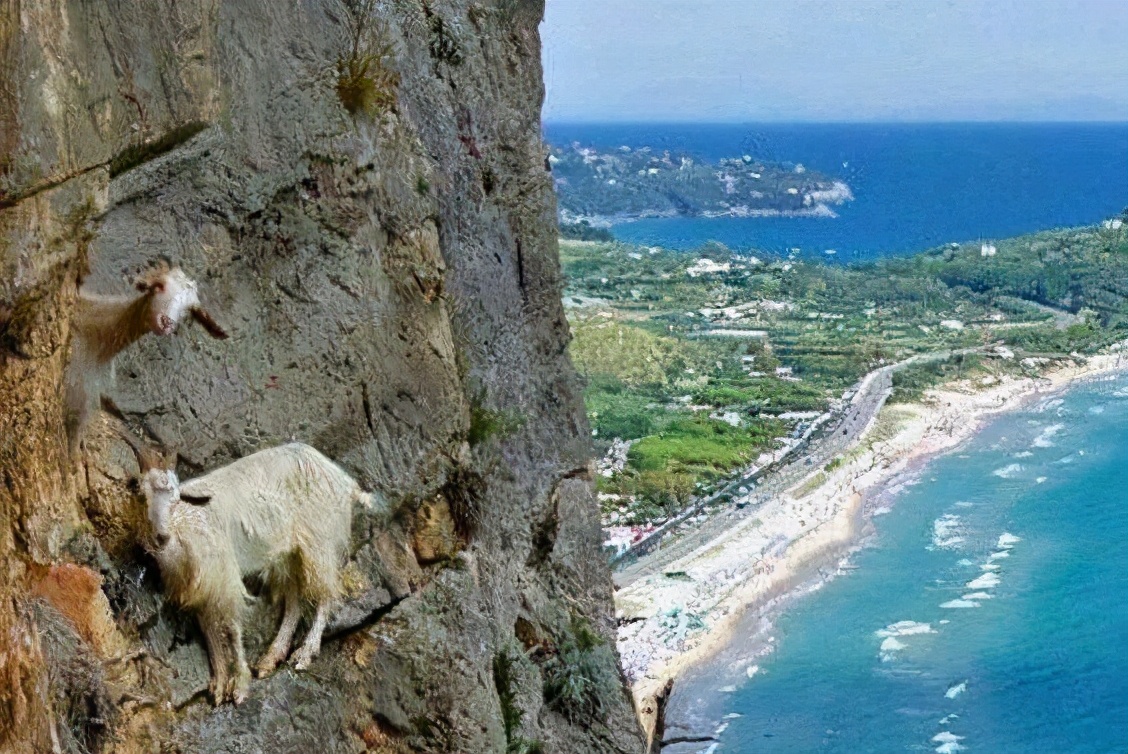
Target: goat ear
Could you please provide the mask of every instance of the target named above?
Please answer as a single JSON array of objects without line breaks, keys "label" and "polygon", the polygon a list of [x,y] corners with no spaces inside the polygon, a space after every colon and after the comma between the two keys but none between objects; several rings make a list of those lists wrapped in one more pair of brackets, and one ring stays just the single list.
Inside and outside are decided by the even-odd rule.
[{"label": "goat ear", "polygon": [[204,308],[197,306],[191,308],[190,312],[192,316],[212,337],[222,340],[228,338],[228,334],[211,316]]},{"label": "goat ear", "polygon": [[179,498],[183,501],[196,506],[200,506],[207,505],[213,497],[209,495],[192,495],[187,493],[181,492]]}]

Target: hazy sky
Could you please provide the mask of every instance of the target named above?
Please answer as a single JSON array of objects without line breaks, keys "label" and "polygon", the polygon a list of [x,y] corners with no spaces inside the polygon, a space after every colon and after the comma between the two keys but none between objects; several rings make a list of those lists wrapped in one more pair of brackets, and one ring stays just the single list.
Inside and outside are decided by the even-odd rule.
[{"label": "hazy sky", "polygon": [[548,0],[542,31],[547,96],[543,118],[550,121],[664,120],[713,121],[780,120],[1128,120],[1128,0],[907,0],[892,2],[861,0]]}]

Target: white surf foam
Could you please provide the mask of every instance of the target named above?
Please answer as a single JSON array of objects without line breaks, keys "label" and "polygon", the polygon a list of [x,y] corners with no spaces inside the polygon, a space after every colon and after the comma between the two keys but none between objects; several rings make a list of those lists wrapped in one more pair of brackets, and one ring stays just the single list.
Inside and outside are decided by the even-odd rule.
[{"label": "white surf foam", "polygon": [[[953,754],[966,748],[956,741],[952,740],[941,744],[940,746],[936,747],[935,751],[939,754]],[[954,737],[960,739],[963,737]]]},{"label": "white surf foam", "polygon": [[954,600],[951,600],[940,605],[939,607],[946,609],[959,609],[976,608],[980,606],[978,602],[962,599],[958,599]]},{"label": "white surf foam", "polygon": [[997,546],[1001,548],[1009,548],[1022,540],[1018,537],[1009,533],[1004,533],[998,538]]},{"label": "white surf foam", "polygon": [[932,544],[934,548],[953,549],[964,541],[963,537],[955,534],[960,528],[960,517],[953,514],[945,514],[933,521],[933,529]]},{"label": "white surf foam", "polygon": [[987,563],[980,566],[983,571],[996,571],[1000,569],[1000,565],[993,563]]},{"label": "white surf foam", "polygon": [[760,670],[759,665],[750,665],[746,670],[746,674],[748,678],[754,677]]},{"label": "white surf foam", "polygon": [[956,735],[947,731],[942,731],[932,738],[932,742],[943,743],[956,742],[964,739],[965,737]]},{"label": "white surf foam", "polygon": [[1031,446],[1039,448],[1047,448],[1055,446],[1052,438],[1064,429],[1064,424],[1054,424],[1044,428],[1034,440]]},{"label": "white surf foam", "polygon": [[1064,404],[1064,400],[1059,398],[1051,398],[1035,406],[1032,410],[1038,413],[1042,413],[1048,410],[1060,407]]},{"label": "white surf foam", "polygon": [[890,662],[896,659],[895,653],[907,647],[904,643],[893,637],[889,637],[884,639],[880,647],[880,652],[879,656],[882,662]]},{"label": "white surf foam", "polygon": [[1025,468],[1020,464],[1015,463],[995,470],[991,473],[1005,479],[1013,478]]},{"label": "white surf foam", "polygon": [[882,652],[890,652],[899,650],[905,648],[906,645],[893,637],[889,637],[884,639],[880,647]]},{"label": "white surf foam", "polygon": [[1000,583],[1000,579],[998,575],[992,572],[988,572],[965,584],[968,589],[976,590],[987,589],[996,587]]},{"label": "white surf foam", "polygon": [[1009,551],[1005,550],[1001,550],[996,552],[991,553],[988,557],[988,561],[991,562],[997,560],[1004,559],[1010,557]]},{"label": "white surf foam", "polygon": [[967,686],[966,681],[948,687],[945,693],[945,697],[949,699],[954,699],[966,690]]},{"label": "white surf foam", "polygon": [[955,507],[964,508],[969,508],[975,505],[973,502],[963,501],[959,501],[955,503]]},{"label": "white surf foam", "polygon": [[1037,483],[1035,484],[1042,484],[1047,481],[1047,477],[1043,476],[1041,476],[1036,478],[1035,482]]},{"label": "white surf foam", "polygon": [[993,595],[986,592],[978,591],[980,592],[975,592],[964,595],[962,595],[960,599],[965,600],[982,600],[993,599]]},{"label": "white surf foam", "polygon": [[884,637],[904,636],[922,634],[934,633],[929,623],[921,623],[909,620],[897,622],[875,632],[878,637]]}]

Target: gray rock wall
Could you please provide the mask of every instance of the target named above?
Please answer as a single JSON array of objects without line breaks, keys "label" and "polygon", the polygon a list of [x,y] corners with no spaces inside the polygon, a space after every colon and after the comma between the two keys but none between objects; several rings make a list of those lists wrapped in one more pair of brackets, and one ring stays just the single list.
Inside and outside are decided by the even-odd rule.
[{"label": "gray rock wall", "polygon": [[[540,135],[541,71],[538,33],[542,4],[525,0],[233,1],[6,2],[0,25],[0,377],[0,561],[0,631],[27,639],[0,661],[13,693],[0,703],[0,751],[283,751],[634,752],[643,747],[634,712],[617,670],[609,573],[599,554],[598,517],[590,483],[588,433],[576,377],[565,353],[569,335],[560,300],[554,201]],[[347,603],[337,615],[320,659],[303,675],[287,670],[253,684],[247,703],[213,709],[207,697],[207,658],[192,619],[163,601],[153,561],[136,545],[143,512],[125,483],[137,467],[107,414],[92,422],[79,464],[66,457],[61,390],[77,283],[103,293],[127,292],[129,279],[162,255],[198,279],[204,301],[232,338],[216,342],[188,324],[173,338],[147,337],[117,358],[109,391],[132,428],[178,451],[181,477],[193,476],[265,447],[298,438],[340,462],[391,514],[386,518],[357,517]],[[268,641],[278,612],[263,598],[251,613],[248,650],[253,657]],[[45,671],[64,652],[73,678]]]}]

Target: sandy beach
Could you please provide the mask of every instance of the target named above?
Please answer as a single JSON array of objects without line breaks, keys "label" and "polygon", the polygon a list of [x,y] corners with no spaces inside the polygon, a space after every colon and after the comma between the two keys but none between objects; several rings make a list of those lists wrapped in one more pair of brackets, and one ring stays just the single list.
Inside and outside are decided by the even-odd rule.
[{"label": "sandy beach", "polygon": [[615,598],[620,622],[618,645],[640,717],[649,734],[656,709],[655,695],[666,683],[731,643],[744,615],[785,595],[823,573],[831,574],[860,538],[866,518],[863,500],[912,465],[955,448],[974,435],[990,416],[1019,407],[1030,400],[1122,368],[1119,347],[1111,352],[1068,363],[1038,378],[1004,378],[993,381],[960,381],[926,393],[921,403],[886,405],[833,470],[817,470],[749,516],[736,517],[725,533],[670,564],[660,573],[641,578],[617,591]]}]

